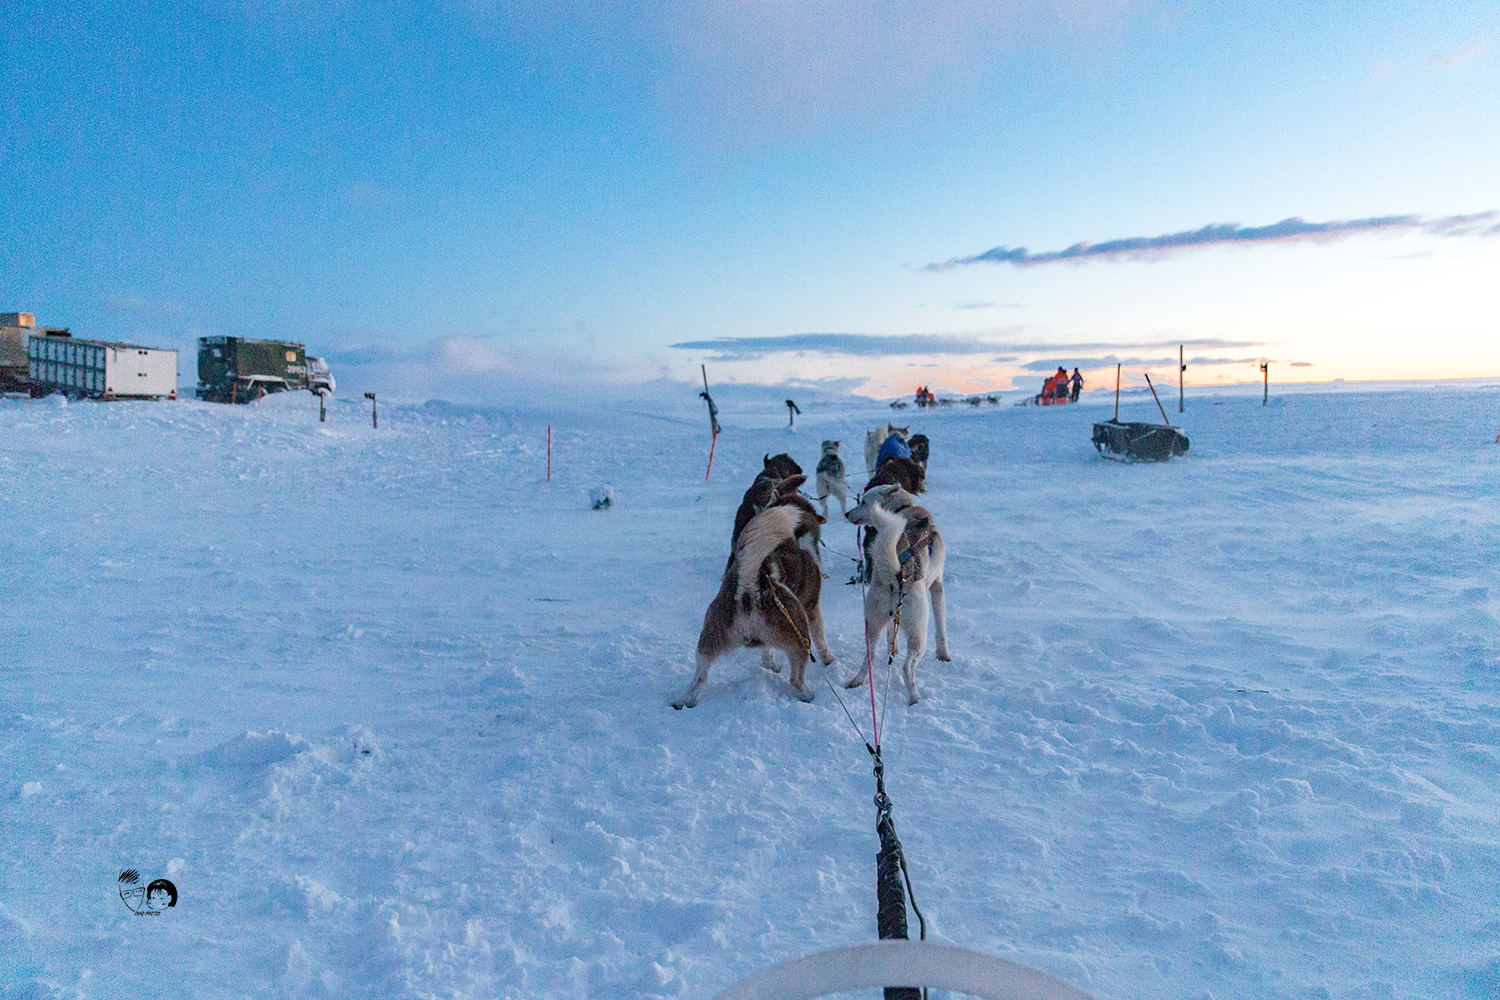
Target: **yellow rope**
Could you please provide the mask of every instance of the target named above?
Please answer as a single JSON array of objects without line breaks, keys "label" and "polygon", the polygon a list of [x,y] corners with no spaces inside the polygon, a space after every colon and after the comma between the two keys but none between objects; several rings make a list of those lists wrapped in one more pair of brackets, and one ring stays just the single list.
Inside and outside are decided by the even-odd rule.
[{"label": "yellow rope", "polygon": [[770,592],[773,599],[782,612],[787,621],[802,644],[803,648],[811,651],[810,643],[802,634],[796,623],[781,601],[776,588],[783,586],[779,581],[771,579],[772,587]]}]

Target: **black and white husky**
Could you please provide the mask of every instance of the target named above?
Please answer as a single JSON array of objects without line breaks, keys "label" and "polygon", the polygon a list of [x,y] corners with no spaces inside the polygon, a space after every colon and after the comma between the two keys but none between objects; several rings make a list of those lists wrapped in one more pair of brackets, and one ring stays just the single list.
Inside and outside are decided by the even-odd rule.
[{"label": "black and white husky", "polygon": [[[947,640],[943,576],[946,554],[944,542],[928,510],[916,505],[913,496],[894,484],[867,488],[858,504],[845,515],[849,522],[874,528],[875,534],[871,563],[870,585],[864,604],[866,641],[878,657],[881,636],[891,627],[899,607],[901,631],[907,636],[907,653],[902,669],[910,705],[923,697],[915,682],[914,667],[926,649],[929,605],[935,622],[937,660],[950,661]],[[863,669],[846,682],[846,687],[857,687],[867,678]],[[894,633],[889,641],[894,648]]]},{"label": "black and white husky", "polygon": [[834,440],[824,440],[821,447],[823,452],[816,468],[817,499],[822,506],[823,517],[827,517],[829,508],[828,499],[830,494],[836,497],[840,504],[841,514],[847,513],[847,503],[848,485],[846,478],[844,464],[838,453],[840,441]]}]

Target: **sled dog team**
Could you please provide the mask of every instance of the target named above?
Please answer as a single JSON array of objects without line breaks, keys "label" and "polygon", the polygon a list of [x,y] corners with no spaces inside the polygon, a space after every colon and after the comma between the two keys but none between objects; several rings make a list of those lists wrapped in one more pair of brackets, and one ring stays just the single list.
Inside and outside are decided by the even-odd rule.
[{"label": "sled dog team", "polygon": [[[696,705],[714,661],[739,647],[761,648],[762,667],[780,673],[772,650],[783,651],[790,665],[789,680],[799,700],[814,700],[806,679],[806,664],[814,651],[825,666],[836,662],[828,647],[820,605],[823,577],[819,550],[821,525],[826,523],[831,495],[848,521],[863,528],[863,581],[867,586],[864,607],[866,641],[870,650],[879,651],[881,638],[899,617],[907,648],[902,670],[910,705],[922,698],[915,679],[915,665],[926,650],[929,607],[935,622],[937,659],[948,662],[943,576],[946,547],[929,511],[915,503],[915,494],[925,491],[928,439],[888,423],[868,433],[865,444],[866,467],[871,476],[853,508],[847,507],[848,487],[838,441],[824,441],[816,473],[817,497],[822,513],[799,491],[807,477],[788,454],[765,457],[761,472],[747,490],[735,517],[730,554],[717,596],[708,605],[697,647],[696,670],[687,692],[672,705],[679,709]],[[863,665],[844,685],[857,688],[867,678]]]}]

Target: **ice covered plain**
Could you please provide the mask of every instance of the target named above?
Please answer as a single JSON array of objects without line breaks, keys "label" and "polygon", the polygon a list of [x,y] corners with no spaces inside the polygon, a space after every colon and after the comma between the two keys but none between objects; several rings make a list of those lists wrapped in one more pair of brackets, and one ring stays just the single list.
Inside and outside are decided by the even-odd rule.
[{"label": "ice covered plain", "polygon": [[[719,663],[697,709],[668,707],[689,681],[696,634],[723,567],[735,505],[766,452],[788,450],[810,471],[822,437],[839,438],[856,469],[865,430],[893,414],[878,403],[809,398],[792,433],[778,394],[719,391],[725,429],[706,485],[706,417],[694,395],[573,407],[382,406],[380,430],[349,400],[319,425],[304,394],[245,408],[199,404],[0,404],[0,473],[7,524],[0,587],[0,997],[707,997],[773,962],[875,937],[873,805],[869,759],[815,666],[816,703],[804,705],[747,650]],[[910,710],[893,694],[884,737],[895,814],[932,936],[1043,967],[1104,998],[1490,998],[1500,989],[1500,639],[1497,635],[1500,382],[1317,388],[1189,394],[1190,454],[1163,467],[1100,460],[1087,439],[1113,400],[1048,410],[1000,406],[898,415],[933,440],[929,506],[947,537],[952,663],[918,666],[928,699]],[[862,657],[860,610],[848,563],[831,554],[824,603],[839,681]],[[125,867],[174,880],[181,901],[162,918],[134,919],[115,891]],[[615,509],[589,510],[589,489],[612,485]],[[1121,416],[1154,420],[1149,397],[1134,396]],[[827,542],[850,552],[853,529],[830,524]],[[547,424],[554,427],[554,481],[544,483]]]}]

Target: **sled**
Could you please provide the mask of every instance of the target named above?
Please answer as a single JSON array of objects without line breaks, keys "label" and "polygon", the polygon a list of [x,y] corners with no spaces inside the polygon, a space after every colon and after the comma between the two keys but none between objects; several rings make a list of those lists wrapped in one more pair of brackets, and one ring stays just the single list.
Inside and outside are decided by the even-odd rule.
[{"label": "sled", "polygon": [[1140,422],[1121,422],[1116,419],[1093,424],[1093,442],[1097,450],[1107,457],[1130,461],[1161,462],[1186,453],[1190,443],[1188,437],[1181,429],[1171,425]]}]

